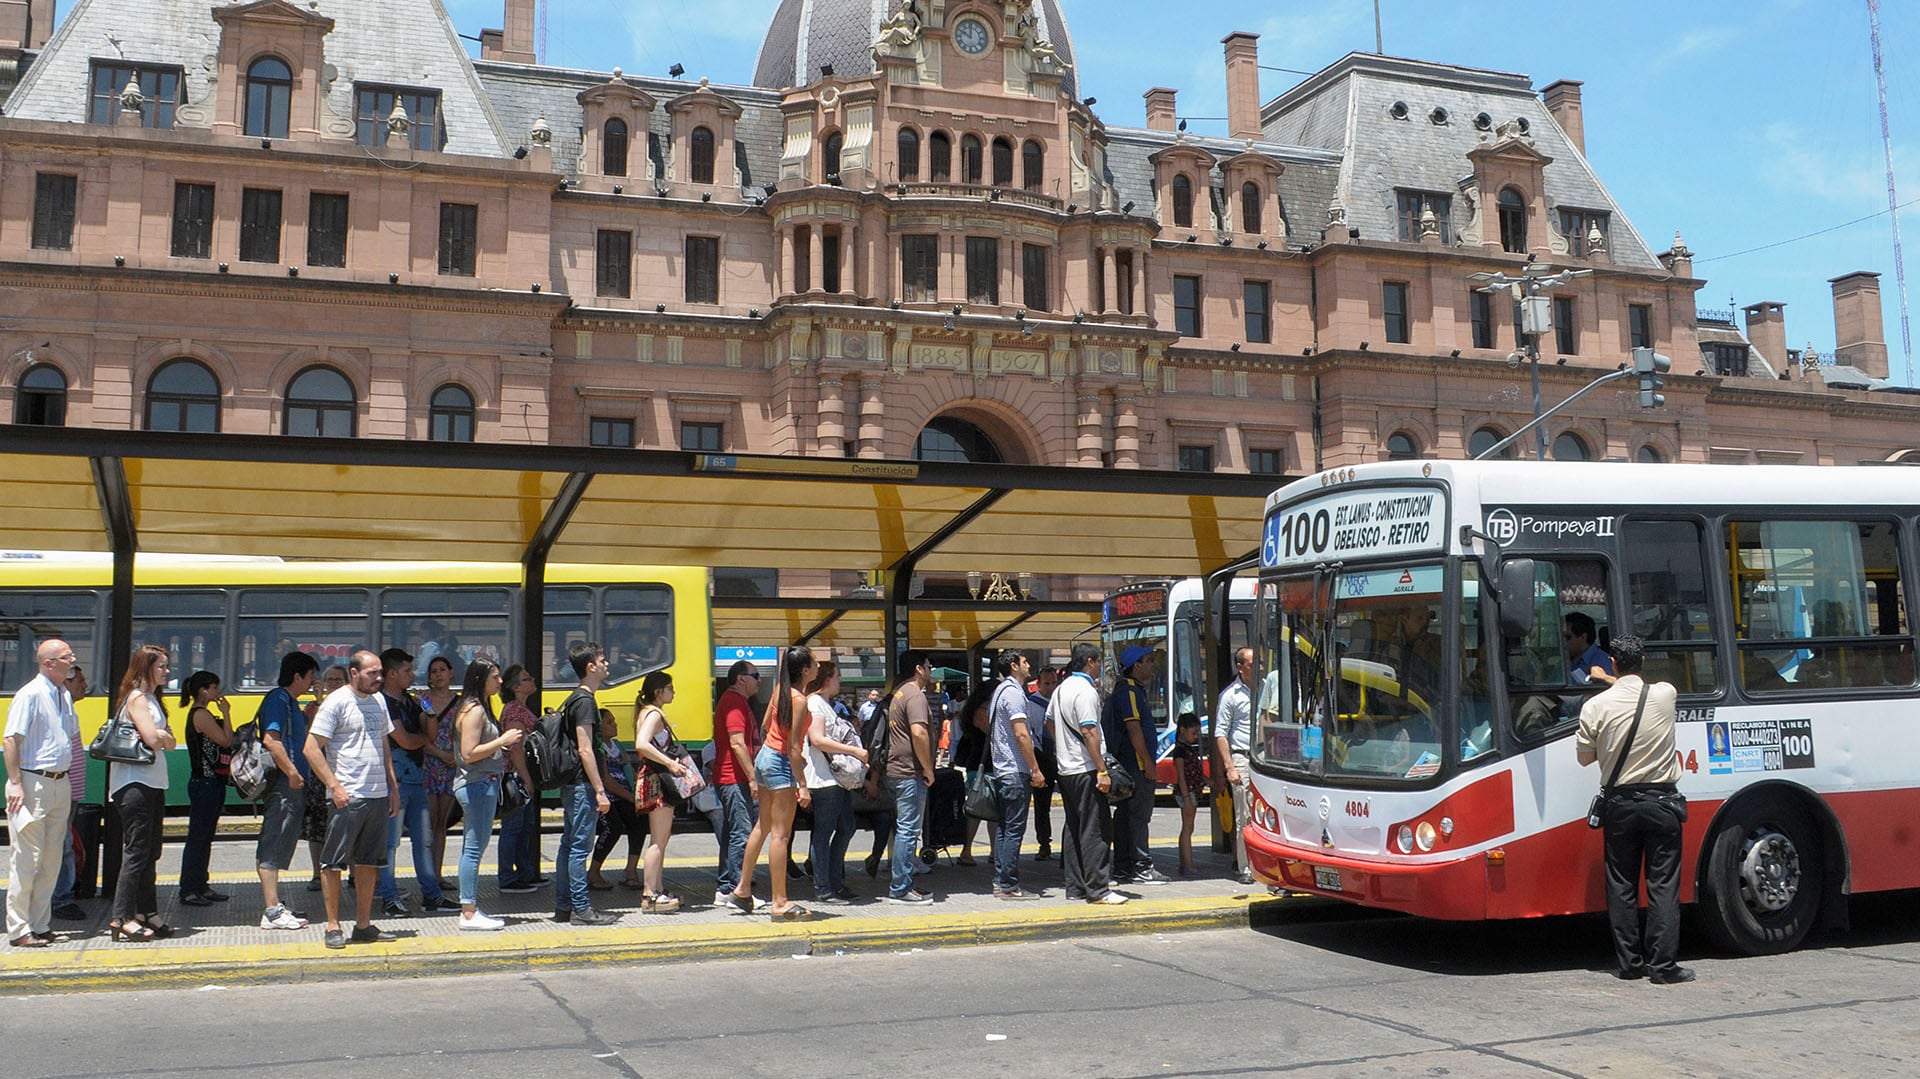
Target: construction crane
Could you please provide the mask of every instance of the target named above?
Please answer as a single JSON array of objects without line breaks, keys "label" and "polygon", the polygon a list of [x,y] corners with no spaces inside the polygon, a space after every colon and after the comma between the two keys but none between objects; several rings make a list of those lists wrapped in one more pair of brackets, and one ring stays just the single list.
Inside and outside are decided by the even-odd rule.
[{"label": "construction crane", "polygon": [[1899,296],[1900,318],[1905,366],[1905,381],[1910,386],[1914,384],[1914,375],[1907,286],[1904,271],[1904,259],[1899,217],[1899,203],[1896,190],[1879,19],[1879,0],[1867,0],[1873,65],[1877,83],[1879,112],[1885,158],[1889,212],[1892,221],[1896,283]]}]

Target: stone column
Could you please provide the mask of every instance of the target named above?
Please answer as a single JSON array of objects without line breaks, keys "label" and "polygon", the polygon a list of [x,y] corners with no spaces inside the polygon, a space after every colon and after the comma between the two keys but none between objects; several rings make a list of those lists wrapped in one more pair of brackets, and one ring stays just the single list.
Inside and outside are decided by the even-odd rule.
[{"label": "stone column", "polygon": [[1104,445],[1102,394],[1096,390],[1082,390],[1076,394],[1076,452],[1079,465],[1083,467],[1100,467]]},{"label": "stone column", "polygon": [[796,292],[794,275],[796,270],[794,236],[793,228],[789,226],[780,230],[778,234],[779,251],[780,291],[787,294]]},{"label": "stone column", "polygon": [[879,376],[862,376],[859,381],[859,394],[861,402],[859,436],[859,456],[868,459],[884,458],[885,419],[883,378]]},{"label": "stone column", "polygon": [[845,457],[845,428],[844,424],[845,402],[842,377],[829,375],[821,379],[819,388],[818,421],[816,429],[816,455],[824,457]]},{"label": "stone column", "polygon": [[809,274],[810,280],[804,283],[808,291],[824,285],[825,267],[823,251],[824,231],[822,226],[816,225],[809,230]]},{"label": "stone column", "polygon": [[842,225],[840,249],[840,281],[842,293],[857,294],[863,292],[855,276],[857,264],[855,254],[858,238],[858,230],[854,224]]},{"label": "stone column", "polygon": [[1139,420],[1136,395],[1129,392],[1117,392],[1114,399],[1114,448],[1115,468],[1136,469],[1141,468],[1140,455]]},{"label": "stone column", "polygon": [[1102,278],[1102,312],[1118,311],[1119,307],[1117,268],[1118,261],[1113,249],[1102,249],[1099,254],[1099,272]]}]

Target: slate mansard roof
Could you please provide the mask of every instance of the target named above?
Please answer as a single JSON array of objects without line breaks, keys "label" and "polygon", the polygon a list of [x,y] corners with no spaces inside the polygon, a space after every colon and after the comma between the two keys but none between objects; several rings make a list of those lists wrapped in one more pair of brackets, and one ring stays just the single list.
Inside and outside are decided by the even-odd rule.
[{"label": "slate mansard roof", "polygon": [[[210,0],[78,0],[5,105],[6,117],[82,124],[88,120],[91,63],[95,60],[183,67],[186,97],[176,122],[182,127],[209,126],[215,92],[237,93],[238,87],[214,87],[220,32]],[[444,7],[438,2],[385,3],[378,0],[314,0],[303,9],[335,21],[325,43],[327,63],[336,75],[324,92],[328,118],[354,122],[354,84],[365,83],[439,90],[446,153],[494,157],[505,156],[511,149]]]}]

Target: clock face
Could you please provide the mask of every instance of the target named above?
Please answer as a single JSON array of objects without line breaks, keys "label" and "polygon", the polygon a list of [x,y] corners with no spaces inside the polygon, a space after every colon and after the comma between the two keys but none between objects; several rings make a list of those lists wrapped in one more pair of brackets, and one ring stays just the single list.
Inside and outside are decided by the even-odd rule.
[{"label": "clock face", "polygon": [[987,26],[977,19],[968,18],[960,21],[955,27],[953,39],[957,47],[967,55],[976,56],[983,54],[990,45],[990,35]]}]

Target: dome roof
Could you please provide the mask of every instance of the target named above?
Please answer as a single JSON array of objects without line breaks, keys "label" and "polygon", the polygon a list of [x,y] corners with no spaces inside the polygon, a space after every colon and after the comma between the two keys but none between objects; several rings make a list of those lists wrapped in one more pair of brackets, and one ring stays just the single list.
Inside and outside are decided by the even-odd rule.
[{"label": "dome roof", "polygon": [[[753,85],[776,90],[808,84],[817,79],[821,65],[832,65],[840,77],[858,77],[871,74],[877,69],[871,50],[880,33],[881,24],[896,5],[896,0],[781,0],[758,56]],[[1076,63],[1068,28],[1057,0],[1034,0],[1033,9],[1041,39],[1052,41],[1059,56],[1070,65]],[[1075,71],[1069,67],[1063,83],[1069,95],[1075,94]]]}]

